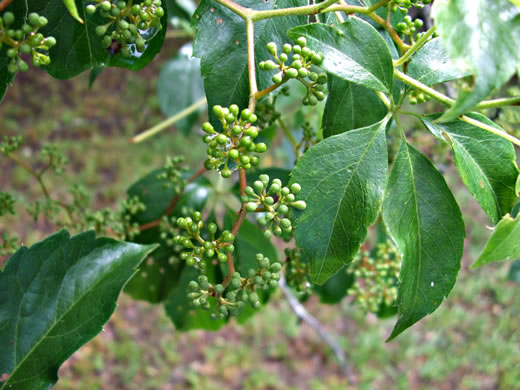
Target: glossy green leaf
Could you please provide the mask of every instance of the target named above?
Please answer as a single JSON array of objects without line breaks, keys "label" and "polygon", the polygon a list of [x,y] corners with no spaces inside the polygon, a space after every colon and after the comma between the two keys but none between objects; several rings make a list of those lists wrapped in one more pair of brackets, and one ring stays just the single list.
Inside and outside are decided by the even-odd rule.
[{"label": "glossy green leaf", "polygon": [[352,286],[355,279],[353,274],[347,273],[346,267],[344,267],[331,277],[322,285],[317,285],[313,286],[313,290],[318,294],[320,298],[320,302],[330,304],[335,304],[340,302],[346,295],[348,289]]},{"label": "glossy green leaf", "polygon": [[[184,263],[179,260],[177,252],[171,247],[167,245],[161,237],[161,233],[158,227],[142,231],[132,241],[143,244],[159,243],[160,247],[153,251],[141,265],[135,275],[125,287],[125,293],[131,295],[134,299],[145,300],[152,303],[164,302],[172,289],[176,287],[184,268]],[[165,170],[159,169],[153,171],[132,185],[127,192],[129,197],[137,196],[146,207],[145,211],[139,213],[134,217],[134,221],[142,225],[160,218],[164,215],[175,195],[173,188],[165,185],[167,181],[158,179],[158,175]],[[179,216],[183,213],[183,209],[202,210],[211,192],[210,183],[205,177],[200,177],[194,182],[189,184],[173,210],[172,215]]]},{"label": "glossy green leaf", "polygon": [[507,260],[514,260],[520,258],[520,218],[518,215],[514,220],[510,215],[506,215],[497,225],[493,233],[479,257],[471,267],[472,268],[476,268],[493,262]]},{"label": "glossy green leaf", "polygon": [[[438,115],[423,118],[424,125],[438,138],[449,143],[453,150],[454,160],[455,165],[463,181],[473,195],[494,224],[498,223],[505,214],[510,213],[516,200],[516,183],[519,173],[516,163],[516,155],[512,143],[499,136],[467,123],[459,120],[443,123],[436,123],[432,121],[440,116]],[[471,117],[484,123],[498,128],[498,126],[481,114],[470,114]]]},{"label": "glossy green leaf", "polygon": [[30,2],[30,11],[39,13],[48,19],[48,24],[40,31],[47,36],[55,36],[57,43],[49,52],[51,63],[44,68],[50,75],[58,79],[67,79],[75,76],[89,69],[93,69],[98,66],[112,66],[125,68],[133,70],[139,70],[149,63],[162,48],[166,31],[167,19],[166,13],[162,20],[163,27],[147,44],[145,52],[137,53],[129,58],[124,58],[120,53],[111,54],[111,50],[103,48],[101,44],[101,38],[95,34],[95,27],[106,23],[107,19],[100,16],[99,12],[93,15],[86,15],[84,2],[76,0],[76,4],[79,16],[84,20],[85,24],[80,24],[71,16],[62,0],[42,0]]},{"label": "glossy green leaf", "polygon": [[[205,96],[203,81],[200,75],[200,60],[192,56],[192,50],[191,43],[180,49],[179,55],[174,59],[166,63],[160,72],[158,84],[158,96],[162,112],[169,117],[178,113],[191,105]],[[181,130],[186,135],[188,135],[200,114],[205,108],[201,108],[184,118],[176,122],[175,126]]]},{"label": "glossy green leaf", "polygon": [[[208,100],[208,107],[218,104],[225,106],[236,104],[243,108],[247,106],[249,95],[249,86],[247,66],[247,48],[246,31],[244,20],[236,14],[213,0],[203,0],[194,15],[193,22],[196,28],[196,33],[194,45],[194,55],[201,58],[201,66],[206,95]],[[280,47],[289,40],[285,32],[290,28],[307,22],[307,16],[300,15],[287,17],[263,20],[255,23],[255,54],[257,62],[272,58],[266,48],[267,43],[273,41]],[[284,0],[270,1],[240,0],[236,2],[245,7],[263,10],[300,6],[308,3],[304,0]],[[256,72],[259,89],[264,89],[271,85],[274,72],[260,71],[257,65]]]},{"label": "glossy green leaf", "polygon": [[442,119],[448,121],[469,110],[480,101],[488,97],[491,93],[509,80],[517,71],[520,64],[520,52],[517,47],[520,40],[520,9],[507,0],[436,0],[433,5],[432,14],[438,31],[449,55],[457,66],[464,72],[470,72],[475,74],[475,84],[471,91],[462,90],[454,106],[443,115]]},{"label": "glossy green leaf", "polygon": [[57,382],[59,366],[81,346],[99,333],[115,309],[117,299],[121,290],[143,259],[154,247],[116,241],[108,238],[95,238],[94,232],[87,232],[71,237],[63,230],[28,248],[23,246],[11,257],[0,274],[0,343],[2,350],[0,357],[0,389],[49,389]]},{"label": "glossy green leaf", "polygon": [[448,295],[456,281],[463,249],[465,233],[463,220],[458,206],[443,177],[426,157],[406,142],[403,142],[392,170],[386,190],[383,211],[384,221],[388,231],[403,256],[397,297],[398,320],[389,340],[394,338],[406,329],[436,309]]},{"label": "glossy green leaf", "polygon": [[424,84],[428,85],[432,85],[461,78],[472,74],[470,71],[462,71],[457,68],[448,55],[442,43],[440,38],[435,38],[428,42],[419,50],[414,54],[409,63],[407,69],[407,74],[411,77]]},{"label": "glossy green leaf", "polygon": [[297,198],[306,201],[307,209],[297,217],[295,234],[296,242],[311,263],[311,274],[313,282],[322,284],[352,259],[358,251],[367,234],[368,226],[376,221],[382,201],[387,178],[388,161],[385,128],[388,121],[384,120],[371,126],[329,137],[310,149],[301,157],[292,173],[291,182],[299,183],[302,189]]},{"label": "glossy green leaf", "polygon": [[343,79],[371,89],[388,93],[392,90],[393,74],[393,67],[392,58],[388,47],[381,35],[368,23],[351,15],[344,23],[333,26],[317,23],[302,26],[291,29],[288,33],[293,40],[301,36],[306,38],[310,48],[324,54],[324,60],[321,66],[326,71]]},{"label": "glossy green leaf", "polygon": [[78,22],[83,24],[84,22],[79,15],[78,10],[76,5],[75,0],[63,0],[64,5],[65,5],[69,12],[72,17],[78,21]]},{"label": "glossy green leaf", "polygon": [[369,126],[383,119],[388,111],[386,107],[374,91],[352,83],[336,76],[330,75],[328,82],[328,89],[329,91],[322,120],[323,136],[327,137],[355,129]]}]

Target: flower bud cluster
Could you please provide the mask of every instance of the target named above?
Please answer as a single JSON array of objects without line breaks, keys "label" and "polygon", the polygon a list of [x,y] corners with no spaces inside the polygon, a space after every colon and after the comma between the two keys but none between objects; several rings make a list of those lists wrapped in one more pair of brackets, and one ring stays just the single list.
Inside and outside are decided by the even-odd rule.
[{"label": "flower bud cluster", "polygon": [[218,105],[213,107],[213,112],[222,124],[223,128],[222,132],[217,132],[209,122],[205,122],[201,127],[206,134],[202,140],[208,145],[207,153],[209,158],[205,161],[206,170],[219,169],[222,176],[226,178],[230,177],[233,170],[240,168],[247,170],[253,166],[257,166],[260,162],[258,157],[250,154],[254,153],[264,153],[267,149],[266,144],[261,142],[256,144],[254,140],[258,137],[259,132],[258,128],[252,125],[257,121],[257,116],[248,109],[244,109],[239,114],[239,107],[233,104],[228,108],[224,108]]},{"label": "flower bud cluster", "polygon": [[[275,42],[271,42],[267,44],[267,48],[271,55],[274,57],[275,61],[270,60],[259,62],[259,69],[269,71],[278,70],[271,80],[276,84],[281,84],[291,79],[296,79],[306,86],[307,90],[307,94],[303,100],[303,105],[315,105],[320,101],[324,100],[327,81],[327,74],[322,72],[318,74],[314,69],[322,64],[324,57],[323,53],[317,53],[306,46],[307,42],[303,36],[296,40],[296,45],[283,44],[282,52],[278,55],[278,49]],[[290,65],[288,59],[291,54]]]},{"label": "flower bud cluster", "polygon": [[105,18],[110,19],[106,24],[97,26],[95,31],[98,36],[102,37],[102,47],[109,48],[112,44],[115,41],[122,45],[121,54],[126,57],[144,52],[146,48],[146,42],[150,40],[162,27],[160,20],[166,11],[161,7],[162,3],[161,0],[147,0],[134,2],[130,0],[96,0],[86,6],[86,12],[91,15],[95,14],[98,11]]},{"label": "flower bud cluster", "polygon": [[211,318],[216,319],[222,319],[231,315],[236,317],[248,302],[255,310],[261,306],[258,291],[277,287],[280,276],[281,264],[277,262],[272,262],[262,254],[256,254],[257,269],[248,269],[247,276],[243,276],[238,272],[234,273],[228,285],[218,284],[214,285],[209,282],[208,278],[204,275],[200,275],[196,281],[191,281],[189,284],[190,291],[187,296],[195,307],[201,307],[206,310],[211,308],[210,300],[214,298],[216,303],[214,306],[214,310],[211,314]]},{"label": "flower bud cluster", "polygon": [[246,210],[249,212],[266,212],[257,220],[261,225],[267,227],[263,234],[267,238],[271,238],[273,234],[280,237],[284,233],[291,233],[293,229],[291,221],[288,217],[290,207],[303,211],[306,207],[305,201],[301,200],[295,200],[295,195],[300,192],[301,187],[298,183],[294,183],[289,187],[283,187],[280,179],[274,179],[269,186],[270,177],[263,173],[251,186],[246,186],[244,193],[241,197],[241,202],[246,203]]},{"label": "flower bud cluster", "polygon": [[215,258],[222,263],[227,262],[227,254],[234,252],[234,247],[233,243],[235,238],[233,234],[227,230],[223,231],[217,239],[216,235],[218,229],[216,223],[210,223],[207,225],[208,239],[204,239],[201,235],[204,225],[201,212],[196,211],[191,214],[191,217],[179,218],[176,221],[176,225],[184,232],[173,237],[170,243],[172,245],[177,245],[185,249],[179,255],[181,260],[185,260],[187,265],[193,266],[204,272],[206,265],[206,260],[211,260]]},{"label": "flower bud cluster", "polygon": [[286,262],[286,272],[285,274],[287,285],[295,291],[299,298],[303,298],[312,294],[312,287],[309,279],[310,271],[310,263],[301,261],[301,250],[298,248],[285,248]]},{"label": "flower bud cluster", "polygon": [[402,13],[406,15],[411,7],[422,8],[426,5],[430,4],[433,0],[394,0],[392,6],[392,12],[400,11]]},{"label": "flower bud cluster", "polygon": [[181,193],[186,186],[186,182],[183,178],[182,173],[188,170],[182,165],[184,161],[184,156],[178,156],[172,157],[168,156],[165,163],[163,167],[164,171],[156,177],[160,180],[167,180],[166,187],[170,187],[173,186],[174,191],[177,193]]},{"label": "flower bud cluster", "polygon": [[15,214],[14,205],[16,200],[15,199],[12,195],[6,192],[0,192],[0,216],[7,215],[5,214],[10,214],[14,215]]},{"label": "flower bud cluster", "polygon": [[47,51],[56,44],[56,40],[53,36],[46,37],[42,34],[38,32],[40,28],[48,24],[48,19],[34,12],[29,14],[24,24],[18,29],[10,28],[15,20],[15,15],[9,11],[4,13],[0,20],[0,51],[5,44],[8,48],[6,54],[10,60],[7,68],[8,72],[13,73],[20,71],[24,72],[28,70],[28,64],[21,58],[21,54],[31,55],[33,65],[38,67],[42,65],[47,65],[51,62]]},{"label": "flower bud cluster", "polygon": [[0,143],[0,153],[7,155],[19,149],[22,143],[22,136],[3,136],[2,142],[1,140]]},{"label": "flower bud cluster", "polygon": [[385,243],[378,244],[375,257],[371,256],[370,252],[363,250],[357,255],[352,263],[347,266],[347,273],[355,275],[355,280],[352,286],[347,292],[364,311],[377,313],[383,303],[388,306],[393,306],[397,298],[397,283],[401,265],[401,257],[394,245],[389,240]]},{"label": "flower bud cluster", "polygon": [[396,31],[403,34],[411,36],[414,33],[423,26],[423,21],[420,19],[412,20],[412,16],[406,15],[403,22],[399,22],[396,26]]}]

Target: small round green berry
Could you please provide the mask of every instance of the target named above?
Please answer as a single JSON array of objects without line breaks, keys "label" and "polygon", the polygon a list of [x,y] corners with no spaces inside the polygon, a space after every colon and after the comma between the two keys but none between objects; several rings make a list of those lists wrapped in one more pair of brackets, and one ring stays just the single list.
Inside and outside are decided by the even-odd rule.
[{"label": "small round green berry", "polygon": [[29,71],[28,70],[29,68],[26,62],[20,59],[18,63],[18,69],[23,72]]},{"label": "small round green berry", "polygon": [[87,14],[92,15],[96,12],[96,6],[92,4],[91,4],[87,6],[86,9]]},{"label": "small round green berry", "polygon": [[251,117],[252,113],[249,109],[245,108],[247,109],[242,110],[241,114],[241,118],[246,121]]},{"label": "small round green berry", "polygon": [[318,80],[318,74],[314,72],[310,72],[309,75],[309,79],[313,82]]},{"label": "small round green berry", "polygon": [[267,60],[269,61],[265,61],[264,65],[264,69],[269,70],[273,70],[278,68],[280,67],[271,60]]},{"label": "small round green berry", "polygon": [[196,264],[196,260],[193,256],[189,256],[186,260],[186,264],[189,266],[194,266]]},{"label": "small round green berry", "polygon": [[301,190],[301,188],[300,184],[297,183],[293,183],[290,187],[290,191],[294,194],[298,194]]},{"label": "small round green berry", "polygon": [[227,178],[231,177],[232,171],[229,169],[226,168],[221,171],[221,174],[223,178]]},{"label": "small round green berry", "polygon": [[296,41],[296,44],[302,47],[306,47],[307,43],[307,42],[306,38],[302,36],[303,37],[299,37]]},{"label": "small round green berry", "polygon": [[272,183],[269,189],[269,193],[278,193],[280,190],[280,185],[277,183]]},{"label": "small round green berry", "polygon": [[309,72],[306,68],[300,68],[298,71],[298,76],[302,78],[304,78],[308,76]]},{"label": "small round green berry", "polygon": [[264,233],[264,237],[267,239],[270,239],[272,236],[272,232],[270,230],[266,230]]},{"label": "small round green berry", "polygon": [[270,196],[268,196],[264,198],[264,204],[265,204],[269,206],[270,206],[274,204],[274,199]]},{"label": "small round green berry", "polygon": [[225,121],[228,123],[232,123],[234,122],[236,118],[235,117],[232,113],[227,113],[229,114],[225,115]]},{"label": "small round green berry", "polygon": [[279,60],[283,63],[287,62],[288,58],[287,54],[283,53],[282,52],[279,56]]},{"label": "small round green berry", "polygon": [[112,38],[110,36],[106,35],[103,39],[101,43],[104,48],[109,48],[112,43]]},{"label": "small round green berry", "polygon": [[[292,47],[292,51],[296,54],[300,54],[301,52],[301,46],[297,45],[295,45]],[[294,55],[293,58],[294,60]]]},{"label": "small round green berry", "polygon": [[98,36],[102,36],[105,35],[106,31],[107,30],[105,26],[104,26],[101,25],[96,27],[95,31]]},{"label": "small round green berry", "polygon": [[275,226],[273,229],[273,234],[278,237],[282,235],[282,230],[279,226]]},{"label": "small round green berry", "polygon": [[247,121],[247,122],[251,124],[257,121],[258,118],[257,117],[255,114],[251,114],[251,115]]},{"label": "small round green berry", "polygon": [[266,47],[267,47],[267,49],[271,55],[276,56],[277,52],[277,46],[275,42],[269,42]]},{"label": "small round green berry", "polygon": [[277,210],[279,214],[283,215],[287,214],[289,210],[287,205],[282,204],[282,205],[279,206],[278,210]]},{"label": "small round green berry", "polygon": [[240,162],[244,165],[246,165],[250,163],[250,159],[249,156],[245,155],[242,155],[240,158]]},{"label": "small round green berry", "polygon": [[265,186],[263,182],[259,180],[257,180],[253,183],[253,187],[256,193],[260,193],[264,190]]},{"label": "small round green berry", "polygon": [[291,190],[287,187],[283,187],[281,190],[281,194],[282,196],[286,196],[289,195],[290,191]]},{"label": "small round green berry", "polygon": [[267,149],[267,145],[264,143],[257,143],[255,147],[255,152],[260,153],[264,153]]},{"label": "small round green berry", "polygon": [[223,134],[219,134],[216,138],[216,140],[219,145],[225,145],[228,141],[228,137],[227,137]]},{"label": "small round green berry", "polygon": [[297,70],[293,68],[290,68],[286,71],[286,75],[290,78],[294,78],[298,77],[298,72]]},{"label": "small round green berry", "polygon": [[285,198],[286,201],[288,202],[292,202],[296,199],[295,198],[294,194],[288,194]]},{"label": "small round green berry", "polygon": [[242,283],[240,279],[241,278],[234,278],[231,280],[231,284],[233,288],[240,288],[242,284]]},{"label": "small round green berry", "polygon": [[214,128],[213,127],[210,122],[204,122],[202,126],[203,131],[209,134],[211,134],[215,132]]},{"label": "small round green berry", "polygon": [[54,37],[50,36],[45,39],[45,45],[50,48],[56,45],[56,39]]},{"label": "small round green berry", "polygon": [[25,23],[22,27],[22,30],[24,34],[28,34],[32,32],[32,28],[29,24]]},{"label": "small round green berry", "polygon": [[236,149],[231,149],[229,152],[229,157],[233,160],[237,160],[239,157],[239,151]]},{"label": "small round green berry", "polygon": [[227,262],[227,256],[223,253],[219,253],[217,257],[218,257],[218,261],[221,263],[223,263]]},{"label": "small round green berry", "polygon": [[256,196],[256,195],[252,187],[248,186],[246,186],[244,190],[244,193],[248,195],[253,197]]},{"label": "small round green berry", "polygon": [[292,203],[292,204],[290,205],[299,210],[305,210],[306,208],[306,202],[302,200],[300,200]]},{"label": "small round green berry", "polygon": [[213,112],[217,118],[222,119],[224,116],[224,114],[221,106],[219,105],[217,105],[213,107]]},{"label": "small round green berry", "polygon": [[280,263],[276,262],[274,263],[270,266],[270,270],[273,272],[278,272],[280,271],[282,267]]},{"label": "small round green berry", "polygon": [[314,106],[318,104],[318,99],[314,96],[309,96],[309,104],[312,106]]},{"label": "small round green berry", "polygon": [[289,44],[287,43],[283,45],[283,49],[282,49],[284,54],[290,54],[292,50],[292,46]]},{"label": "small round green berry", "polygon": [[272,77],[273,84],[281,84],[283,80],[283,74],[284,73],[280,72],[276,74]]},{"label": "small round green berry", "polygon": [[263,186],[267,186],[267,183],[268,185],[270,179],[268,175],[266,174],[261,174],[260,176],[259,174],[258,180],[259,180],[265,185]]},{"label": "small round green berry", "polygon": [[289,229],[291,226],[291,221],[289,219],[285,218],[280,221],[280,223],[281,227],[285,229]]},{"label": "small round green berry", "polygon": [[26,44],[22,44],[20,47],[20,51],[25,54],[27,54],[31,53],[32,49],[30,45]]},{"label": "small round green berry", "polygon": [[255,211],[257,208],[257,203],[252,202],[248,202],[246,206],[246,210],[249,212],[255,212]]},{"label": "small round green berry", "polygon": [[328,79],[327,74],[325,73],[320,73],[317,80],[319,84],[326,84]]},{"label": "small round green berry", "polygon": [[301,53],[301,54],[304,58],[308,58],[311,54],[311,50],[309,48],[305,47],[303,47]]}]

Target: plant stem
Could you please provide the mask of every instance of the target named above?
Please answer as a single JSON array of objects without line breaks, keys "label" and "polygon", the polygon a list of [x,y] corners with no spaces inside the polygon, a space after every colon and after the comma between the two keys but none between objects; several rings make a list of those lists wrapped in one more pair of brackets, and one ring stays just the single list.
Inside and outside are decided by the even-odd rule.
[{"label": "plant stem", "polygon": [[[164,214],[166,216],[170,215],[173,211],[183,193],[182,192],[175,195],[170,202],[170,203]],[[157,226],[161,223],[161,218],[155,220],[145,224],[139,226],[139,230],[142,231],[150,229]],[[191,183],[207,171],[205,167],[202,167],[190,177],[186,181],[186,185]]]},{"label": "plant stem", "polygon": [[193,38],[194,36],[194,34],[192,32],[183,30],[170,30],[172,31],[167,31],[165,38],[167,39],[184,38]]},{"label": "plant stem", "polygon": [[230,0],[216,0],[218,3],[233,11],[234,12],[245,20],[251,15],[251,9],[242,6]]},{"label": "plant stem", "polygon": [[283,132],[288,139],[292,146],[295,154],[295,157],[298,158],[299,152],[299,144],[290,131],[283,120],[282,118],[278,119],[279,124]]},{"label": "plant stem", "polygon": [[[326,8],[336,3],[339,0],[326,0],[320,3],[304,6],[289,8],[276,9],[263,11],[253,11],[251,16],[253,21],[257,21],[270,18],[281,16],[300,15],[304,15],[317,14]],[[356,8],[358,10],[366,10],[366,7],[352,6],[352,8]]]},{"label": "plant stem", "polygon": [[380,91],[376,91],[376,93],[380,100],[384,103],[386,107],[390,110],[392,109],[392,103],[384,93]]},{"label": "plant stem", "polygon": [[460,115],[460,120],[477,127],[490,132],[506,139],[518,146],[520,146],[520,140],[510,135],[502,130],[464,115]]},{"label": "plant stem", "polygon": [[247,17],[245,22],[246,22],[247,43],[248,63],[248,71],[250,91],[249,104],[249,110],[253,113],[255,110],[257,100],[256,95],[258,91],[256,76],[255,52],[254,47],[254,24],[253,20],[249,17]]},{"label": "plant stem", "polygon": [[0,3],[0,11],[1,11],[7,7],[13,0],[1,0]]},{"label": "plant stem", "polygon": [[134,137],[129,141],[132,143],[139,143],[153,136],[167,128],[171,125],[189,115],[195,111],[201,106],[207,103],[206,97],[204,97],[195,102],[191,105],[178,113],[154,126],[151,128]]},{"label": "plant stem", "polygon": [[424,45],[429,38],[435,31],[435,26],[433,26],[424,34],[421,37],[415,44],[411,46],[401,58],[395,61],[394,62],[394,66],[396,67],[401,65],[408,61],[412,55]]},{"label": "plant stem", "polygon": [[284,84],[286,80],[285,81],[281,81],[283,82],[279,84],[274,84],[267,88],[263,90],[256,92],[255,97],[257,101],[264,97],[278,88]]},{"label": "plant stem", "polygon": [[394,76],[398,79],[432,97],[447,106],[450,107],[456,102],[447,96],[424,84],[410,77],[394,67]]},{"label": "plant stem", "polygon": [[387,31],[398,46],[402,53],[406,52],[410,47],[408,44],[404,43],[397,33],[393,28],[391,24],[387,22],[387,21],[376,14],[374,13],[369,13],[368,16]]},{"label": "plant stem", "polygon": [[497,108],[505,106],[520,106],[520,97],[516,95],[516,97],[507,98],[503,98],[485,101],[483,101],[475,106],[475,109],[482,109]]}]

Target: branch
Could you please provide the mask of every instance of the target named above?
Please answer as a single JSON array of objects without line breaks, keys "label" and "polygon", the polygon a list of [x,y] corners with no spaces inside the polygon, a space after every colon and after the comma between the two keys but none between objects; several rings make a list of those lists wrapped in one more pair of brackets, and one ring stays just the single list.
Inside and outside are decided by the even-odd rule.
[{"label": "branch", "polygon": [[139,143],[153,136],[167,128],[171,125],[189,115],[196,110],[201,106],[207,103],[206,97],[204,97],[195,102],[191,105],[178,113],[163,121],[149,129],[134,137],[129,141],[132,143]]},{"label": "branch", "polygon": [[1,0],[0,3],[0,11],[4,10],[13,0]]},{"label": "branch", "polygon": [[371,12],[368,16],[387,31],[403,53],[407,51],[410,47],[408,44],[404,43],[397,33],[393,28],[392,25],[382,18],[376,14]]},{"label": "branch", "polygon": [[477,127],[492,133],[506,139],[516,145],[520,147],[520,140],[515,137],[510,135],[502,130],[492,126],[464,115],[461,115],[459,118],[460,120]]},{"label": "branch", "polygon": [[253,113],[255,110],[257,100],[256,95],[258,91],[256,76],[255,51],[254,44],[255,46],[254,37],[254,23],[252,19],[248,17],[246,20],[247,44],[248,60],[248,71],[250,91],[249,104],[249,110]]},{"label": "branch", "polygon": [[354,377],[348,364],[344,350],[323,327],[319,321],[309,313],[307,311],[304,307],[292,293],[286,283],[285,277],[282,277],[279,282],[279,286],[286,298],[291,308],[298,317],[312,327],[325,342],[329,345],[337,359],[339,364],[340,365],[345,376],[350,383],[354,383]]},{"label": "branch", "polygon": [[[173,211],[183,193],[182,192],[175,195],[170,202],[170,203],[164,214],[166,216],[170,215]],[[160,218],[145,224],[139,226],[139,231],[147,230],[160,225],[162,218]],[[206,172],[206,168],[202,167],[189,178],[186,181],[186,185],[188,185],[199,177]]]},{"label": "branch", "polygon": [[398,79],[432,97],[448,107],[454,106],[455,101],[447,96],[424,84],[410,77],[404,73],[395,68],[394,69],[394,76]]},{"label": "branch", "polygon": [[424,45],[429,38],[435,31],[435,26],[431,27],[426,33],[424,33],[418,41],[408,49],[404,55],[399,59],[395,61],[394,62],[394,67],[400,66],[401,65],[408,61],[412,55]]}]

